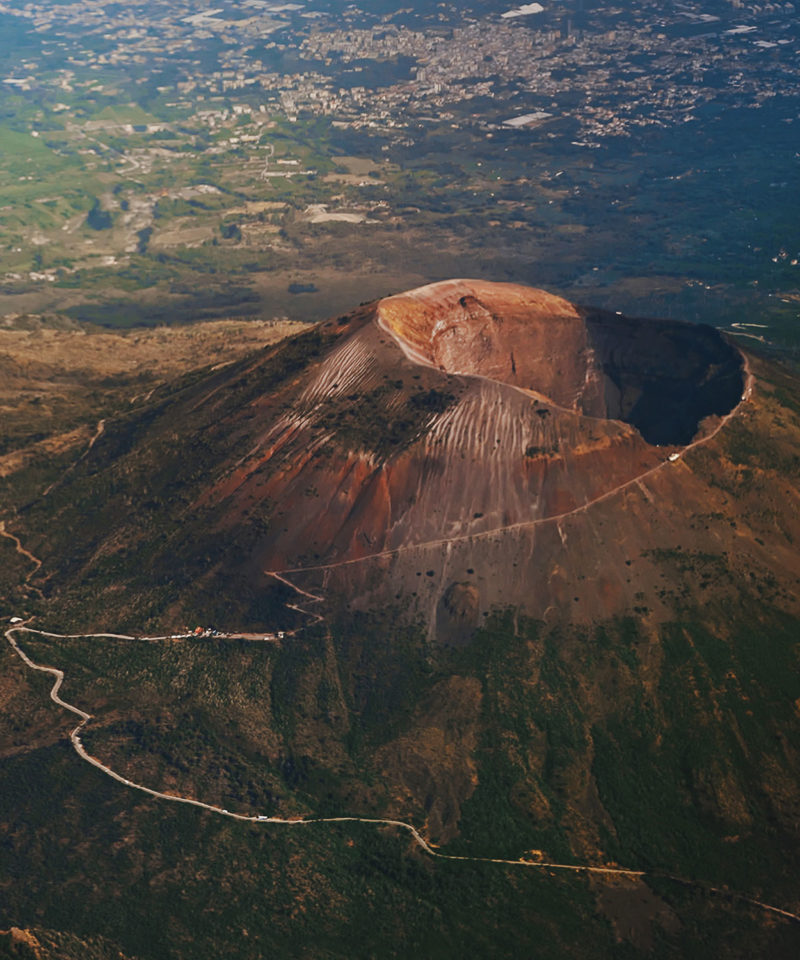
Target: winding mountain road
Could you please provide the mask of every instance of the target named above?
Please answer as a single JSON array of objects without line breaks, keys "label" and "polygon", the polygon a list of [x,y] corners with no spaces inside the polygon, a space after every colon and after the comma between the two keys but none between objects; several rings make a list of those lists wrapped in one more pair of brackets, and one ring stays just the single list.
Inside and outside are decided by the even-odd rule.
[{"label": "winding mountain road", "polygon": [[[266,574],[277,580],[290,588],[299,594],[308,598],[310,602],[314,603],[323,601],[323,597],[316,595],[296,586],[278,572],[271,571]],[[286,603],[286,607],[311,618],[312,623],[320,622],[324,620],[324,616],[315,612],[309,612],[297,604],[292,604]],[[286,636],[294,636],[299,630],[286,631]]]},{"label": "winding mountain road", "polygon": [[[512,867],[640,879],[646,878],[665,879],[748,905],[799,924],[800,915],[747,896],[662,872],[586,864],[569,864],[546,861],[482,857],[445,854],[435,850],[414,825],[397,819],[359,817],[355,816],[292,818],[237,813],[196,799],[156,790],[126,778],[87,752],[81,740],[81,733],[92,718],[89,713],[63,699],[59,694],[66,676],[61,669],[36,663],[24,652],[17,639],[16,634],[31,634],[54,639],[111,639],[132,641],[157,638],[140,638],[127,634],[107,633],[65,635],[34,629],[23,624],[11,627],[4,632],[7,641],[26,666],[35,671],[49,674],[55,678],[49,694],[51,701],[79,718],[79,723],[70,733],[70,741],[81,759],[123,785],[159,800],[196,807],[235,821],[296,827],[318,824],[353,823],[396,828],[407,833],[420,848],[432,858],[456,862],[496,864]],[[319,599],[310,594],[306,594],[312,599]]]},{"label": "winding mountain road", "polygon": [[0,521],[0,536],[10,540],[14,543],[16,552],[23,557],[33,563],[34,567],[25,577],[25,584],[38,572],[42,565],[42,561],[23,546],[21,540],[17,536],[6,529],[5,521]]}]

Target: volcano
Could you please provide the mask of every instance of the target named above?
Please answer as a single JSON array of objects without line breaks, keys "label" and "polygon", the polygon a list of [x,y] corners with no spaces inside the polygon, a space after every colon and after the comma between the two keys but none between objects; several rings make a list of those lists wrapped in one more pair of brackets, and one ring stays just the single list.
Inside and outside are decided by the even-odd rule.
[{"label": "volcano", "polygon": [[[800,607],[800,382],[791,370],[744,352],[711,327],[636,318],[575,305],[538,289],[455,279],[370,303],[229,365],[198,372],[156,391],[104,425],[81,457],[6,527],[41,565],[30,574],[17,599],[58,633],[156,635],[151,643],[39,639],[39,659],[62,667],[91,720],[85,742],[109,767],[187,797],[215,797],[223,809],[402,819],[456,855],[626,864],[665,881],[631,888],[636,911],[660,936],[675,937],[687,913],[684,890],[699,880],[747,895],[722,904],[728,931],[738,929],[743,905],[778,904],[798,914],[800,673],[797,668]],[[617,909],[625,893],[598,887],[596,906],[623,940],[631,923]],[[189,622],[220,628],[194,640],[164,637]],[[757,919],[755,946],[719,956],[755,955],[772,920]],[[700,943],[707,926],[686,927],[686,943]],[[419,879],[422,867],[407,860],[402,875]]]},{"label": "volcano", "polygon": [[660,321],[645,322],[602,311],[583,310],[552,294],[510,284],[493,284],[476,281],[453,281],[425,287],[384,301],[378,307],[378,323],[393,335],[409,359],[454,374],[480,377],[516,386],[550,405],[598,419],[619,420],[634,425],[646,442],[654,444],[688,444],[705,416],[730,412],[742,391],[741,358],[712,328]]},{"label": "volcano", "polygon": [[[705,550],[706,530],[691,517],[724,514],[714,545],[734,557],[766,553],[756,532],[744,534],[718,484],[696,467],[717,450],[724,425],[753,414],[743,354],[712,327],[638,318],[577,306],[539,289],[455,279],[368,304],[246,360],[155,395],[147,409],[111,424],[83,462],[28,517],[50,531],[33,543],[54,561],[45,589],[107,590],[112,606],[141,613],[143,593],[154,616],[185,617],[188,610],[261,622],[297,615],[266,599],[276,591],[275,574],[345,600],[349,607],[367,609],[397,600],[429,625],[430,635],[465,635],[497,604],[512,604],[532,616],[584,621],[637,606],[637,596],[663,579],[652,550]],[[664,612],[681,587],[669,578],[647,608]],[[797,566],[793,551],[779,544],[769,563],[784,572]],[[149,563],[131,562],[144,549]],[[71,531],[63,543],[53,529]]]}]

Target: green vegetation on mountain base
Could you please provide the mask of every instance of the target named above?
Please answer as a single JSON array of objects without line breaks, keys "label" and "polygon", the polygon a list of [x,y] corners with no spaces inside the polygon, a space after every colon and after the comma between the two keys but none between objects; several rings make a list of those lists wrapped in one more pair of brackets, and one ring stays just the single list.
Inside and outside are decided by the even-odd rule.
[{"label": "green vegetation on mountain base", "polygon": [[[66,694],[97,715],[84,736],[89,749],[143,782],[172,783],[180,791],[251,812],[405,816],[420,824],[425,818],[424,795],[399,809],[387,786],[415,782],[398,744],[424,744],[434,723],[446,729],[463,711],[445,677],[475,677],[479,690],[476,751],[460,760],[476,765],[476,787],[436,808],[444,818],[458,816],[458,831],[447,852],[516,858],[533,848],[564,862],[602,859],[732,886],[735,890],[788,902],[792,895],[792,859],[800,843],[794,827],[797,806],[789,785],[798,774],[789,745],[800,732],[795,702],[800,700],[799,649],[793,617],[743,603],[729,620],[687,612],[654,634],[629,617],[582,630],[549,628],[499,612],[462,650],[431,649],[416,630],[391,628],[391,614],[378,625],[360,617],[338,623],[329,639],[321,626],[280,646],[252,641],[116,642],[24,640],[35,659],[63,667],[67,673]],[[423,752],[432,802],[450,760]],[[456,738],[449,750],[465,749]]]},{"label": "green vegetation on mountain base", "polygon": [[[31,656],[66,668],[65,696],[97,714],[83,737],[87,747],[129,777],[248,812],[375,815],[368,769],[384,743],[415,732],[421,704],[442,693],[441,678],[452,669],[475,673],[483,686],[477,788],[463,803],[458,836],[444,852],[483,856],[536,856],[578,862],[598,859],[585,846],[598,836],[606,859],[712,882],[772,902],[791,904],[795,850],[780,778],[796,776],[781,745],[792,740],[797,644],[778,616],[741,624],[741,631],[724,642],[701,625],[678,621],[663,630],[660,681],[636,684],[633,673],[653,658],[653,640],[630,621],[615,621],[577,635],[498,614],[462,651],[434,651],[411,630],[375,647],[370,622],[339,623],[334,648],[321,629],[282,647],[243,641],[125,642],[24,639]],[[1,772],[9,883],[1,885],[5,913],[18,926],[41,925],[82,938],[105,937],[129,955],[178,960],[221,957],[296,956],[297,940],[330,957],[516,955],[634,958],[642,944],[619,942],[597,912],[606,884],[529,868],[431,861],[402,834],[365,824],[292,827],[245,825],[138,797],[84,764],[64,742],[6,759]],[[662,905],[652,916],[644,906],[635,924],[649,930],[652,957],[700,956],[701,944],[721,958],[742,958],[764,949],[788,960],[796,946],[796,928],[780,920],[765,928],[763,915],[743,904],[665,880],[649,881]],[[735,806],[740,777],[762,781],[761,810]],[[594,699],[591,691],[617,674],[617,695],[612,703]],[[26,879],[44,870],[52,882],[30,899]],[[745,691],[730,690],[730,670],[753,679]],[[737,730],[753,749],[747,756],[737,748]],[[355,946],[347,938],[354,925],[365,931]],[[48,704],[66,730],[69,718]],[[404,771],[385,770],[392,781]]]},{"label": "green vegetation on mountain base", "polygon": [[494,619],[475,639],[484,655],[484,737],[476,792],[463,806],[459,851],[517,853],[524,839],[554,857],[601,849],[605,857],[624,864],[705,879],[743,891],[769,888],[788,900],[792,897],[792,852],[800,843],[796,830],[796,800],[790,800],[786,789],[797,774],[789,744],[800,723],[795,704],[800,697],[799,652],[795,619],[744,600],[729,618],[687,613],[687,618],[665,624],[655,636],[629,618],[583,632],[551,633],[532,623],[513,632],[509,616]]},{"label": "green vegetation on mountain base", "polygon": [[[6,878],[2,888],[4,914],[18,926],[35,924],[63,930],[82,938],[103,936],[131,955],[163,960],[313,956],[337,958],[404,957],[510,956],[519,951],[544,958],[617,956],[607,924],[595,918],[591,893],[582,878],[552,878],[530,871],[514,873],[488,865],[434,863],[419,853],[403,834],[366,825],[323,825],[295,828],[231,824],[211,815],[140,799],[78,762],[63,744],[7,763],[2,770],[3,797],[15,800],[0,807],[0,821],[7,825]],[[50,881],[32,900],[26,890],[29,880],[45,871]],[[62,813],[54,820],[51,805],[35,799],[48,795]],[[24,820],[15,813],[20,802],[27,808]]]}]

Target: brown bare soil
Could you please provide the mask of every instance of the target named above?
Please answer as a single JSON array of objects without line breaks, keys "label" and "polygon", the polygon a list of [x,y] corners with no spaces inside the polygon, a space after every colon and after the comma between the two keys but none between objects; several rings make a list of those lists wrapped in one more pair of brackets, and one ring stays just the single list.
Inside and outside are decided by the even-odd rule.
[{"label": "brown bare soil", "polygon": [[144,400],[151,391],[197,368],[227,364],[251,351],[276,342],[303,328],[302,324],[288,321],[222,320],[186,326],[111,332],[49,317],[7,315],[0,324],[0,477],[7,477],[38,459],[53,459],[85,446],[94,432],[96,422],[108,411]]}]

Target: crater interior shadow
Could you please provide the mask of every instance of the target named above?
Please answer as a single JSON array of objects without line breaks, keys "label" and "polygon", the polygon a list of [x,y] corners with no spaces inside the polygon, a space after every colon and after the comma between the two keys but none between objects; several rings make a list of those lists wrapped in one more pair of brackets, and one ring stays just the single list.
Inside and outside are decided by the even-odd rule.
[{"label": "crater interior shadow", "polygon": [[685,445],[691,442],[702,419],[710,415],[726,415],[739,402],[744,388],[743,362],[740,353],[712,326],[675,321],[638,319],[590,308],[584,313],[588,336],[605,379],[607,417],[632,424],[648,443],[662,445]]}]

